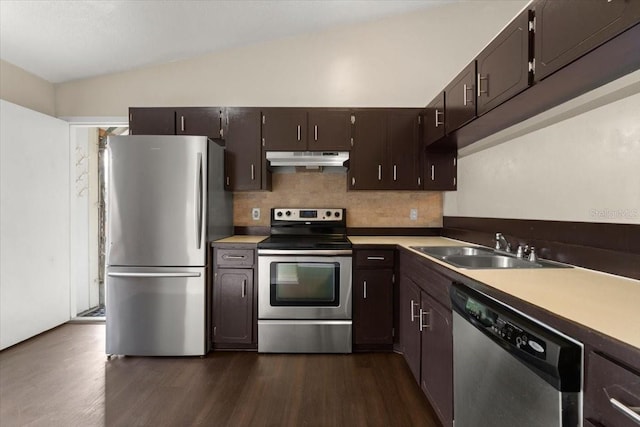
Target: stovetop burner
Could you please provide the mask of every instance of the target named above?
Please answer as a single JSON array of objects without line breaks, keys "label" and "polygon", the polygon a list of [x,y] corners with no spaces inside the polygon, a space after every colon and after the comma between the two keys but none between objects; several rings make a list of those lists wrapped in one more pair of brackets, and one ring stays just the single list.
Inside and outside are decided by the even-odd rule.
[{"label": "stovetop burner", "polygon": [[311,209],[289,208],[272,208],[271,213],[271,236],[257,245],[259,249],[309,250],[328,249],[334,250],[345,249],[351,249],[352,245],[346,235],[346,210],[342,208],[317,208]]}]

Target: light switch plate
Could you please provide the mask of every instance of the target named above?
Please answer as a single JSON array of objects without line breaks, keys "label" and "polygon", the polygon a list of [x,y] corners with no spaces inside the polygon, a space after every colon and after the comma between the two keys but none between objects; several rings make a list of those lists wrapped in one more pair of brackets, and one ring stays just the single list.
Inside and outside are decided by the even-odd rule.
[{"label": "light switch plate", "polygon": [[410,220],[415,221],[417,220],[418,216],[418,210],[417,208],[414,208],[410,209]]},{"label": "light switch plate", "polygon": [[252,219],[255,220],[259,220],[260,218],[260,208],[252,208]]}]

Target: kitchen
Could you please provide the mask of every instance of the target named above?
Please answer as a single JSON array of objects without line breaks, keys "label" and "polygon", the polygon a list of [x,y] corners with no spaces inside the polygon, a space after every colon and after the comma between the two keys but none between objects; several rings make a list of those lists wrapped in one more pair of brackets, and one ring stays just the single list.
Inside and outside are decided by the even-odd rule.
[{"label": "kitchen", "polygon": [[[367,24],[231,50],[217,55],[74,82],[51,85],[40,82],[43,91],[37,101],[52,100],[48,105],[31,107],[58,117],[123,117],[131,106],[246,105],[320,107],[381,107],[408,106],[423,107],[525,6],[525,2],[462,3]],[[617,80],[607,91],[546,119],[543,128],[535,131],[535,122],[527,129],[497,136],[509,141],[489,149],[460,156],[458,167],[458,188],[456,192],[423,192],[389,193],[345,192],[346,176],[323,173],[275,174],[272,192],[235,193],[234,226],[239,227],[268,226],[269,209],[281,203],[289,190],[298,195],[295,206],[336,204],[347,207],[351,228],[442,227],[443,217],[517,218],[557,221],[600,222],[637,224],[637,203],[638,185],[635,170],[637,143],[637,76],[630,75],[626,81]],[[428,43],[451,28],[466,29],[448,38],[446,44]],[[3,99],[10,100],[19,86],[2,84]],[[285,60],[289,52],[295,52],[302,59],[292,64]],[[251,218],[252,207],[261,207],[261,218],[256,221]],[[11,75],[11,66],[3,62],[2,76]],[[410,219],[411,208],[417,208],[417,220]],[[328,185],[330,192],[310,192]],[[66,248],[53,245],[54,251],[64,252]],[[593,173],[572,172],[586,170]]]}]

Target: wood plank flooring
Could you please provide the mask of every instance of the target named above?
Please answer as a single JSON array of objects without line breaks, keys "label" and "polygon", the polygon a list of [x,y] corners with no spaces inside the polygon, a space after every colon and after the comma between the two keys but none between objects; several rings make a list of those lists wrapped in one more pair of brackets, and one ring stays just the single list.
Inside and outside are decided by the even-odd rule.
[{"label": "wood plank flooring", "polygon": [[339,355],[276,355],[247,352],[214,352],[203,358],[165,358],[117,357],[107,362],[104,350],[104,324],[66,324],[26,342],[0,352],[0,426],[286,426],[438,426],[433,412],[412,376],[401,355],[390,353]]}]

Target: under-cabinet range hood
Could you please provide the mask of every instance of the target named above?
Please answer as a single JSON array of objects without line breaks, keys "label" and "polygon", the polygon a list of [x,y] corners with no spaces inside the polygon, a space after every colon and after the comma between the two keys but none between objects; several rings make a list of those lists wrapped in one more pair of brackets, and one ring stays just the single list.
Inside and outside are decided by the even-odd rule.
[{"label": "under-cabinet range hood", "polygon": [[345,162],[349,161],[349,152],[318,152],[300,151],[290,152],[266,151],[266,158],[271,166],[298,166],[310,168],[324,167],[327,166],[340,167],[345,166]]}]

